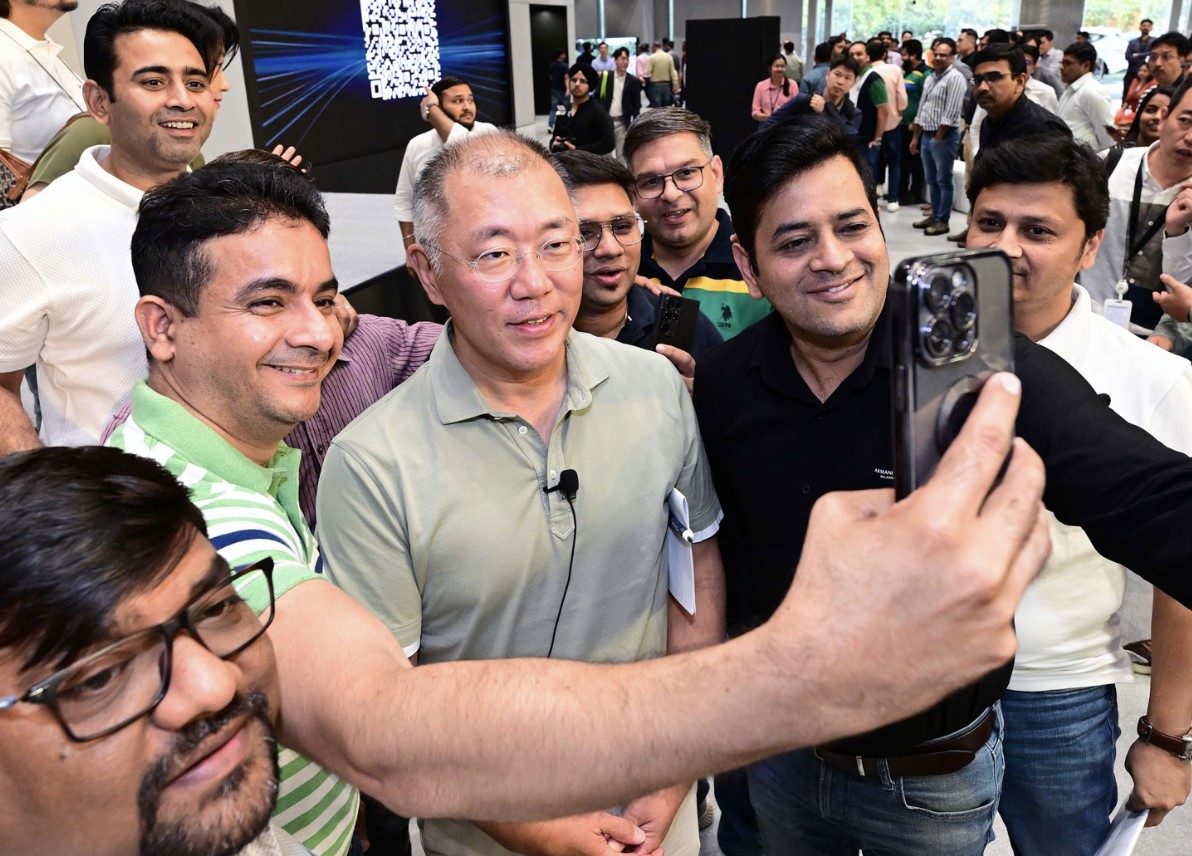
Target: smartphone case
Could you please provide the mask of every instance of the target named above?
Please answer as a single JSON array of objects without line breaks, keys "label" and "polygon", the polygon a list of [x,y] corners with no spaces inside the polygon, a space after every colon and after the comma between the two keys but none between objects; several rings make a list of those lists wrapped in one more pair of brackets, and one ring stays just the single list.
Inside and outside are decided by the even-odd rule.
[{"label": "smartphone case", "polygon": [[655,328],[654,345],[665,344],[690,352],[694,342],[698,318],[701,311],[699,302],[693,299],[663,293],[660,300]]},{"label": "smartphone case", "polygon": [[[907,259],[896,268],[890,288],[893,359],[892,407],[896,495],[902,499],[928,479],[969,413],[985,380],[997,371],[1013,371],[1013,303],[1009,259],[999,250],[971,250]],[[965,294],[970,294],[975,315],[968,340],[959,319],[967,318]],[[942,287],[939,276],[947,276],[950,290]],[[942,317],[947,323],[941,327],[938,322]]]}]

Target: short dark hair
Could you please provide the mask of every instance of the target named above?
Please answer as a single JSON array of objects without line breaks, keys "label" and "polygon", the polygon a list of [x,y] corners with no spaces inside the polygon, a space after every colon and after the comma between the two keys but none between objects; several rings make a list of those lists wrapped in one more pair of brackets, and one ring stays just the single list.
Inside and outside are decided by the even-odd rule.
[{"label": "short dark hair", "polygon": [[842,66],[853,73],[856,77],[860,75],[860,66],[853,58],[845,53],[833,59],[828,70],[832,70]]},{"label": "short dark hair", "polygon": [[900,36],[905,36],[909,34],[913,39],[914,34],[912,30],[905,30],[901,32]]},{"label": "short dark hair", "polygon": [[218,24],[210,11],[184,0],[125,0],[121,3],[109,3],[100,7],[87,22],[84,40],[84,69],[88,78],[95,81],[110,99],[114,101],[113,76],[118,62],[115,42],[119,36],[143,30],[155,30],[180,34],[192,43],[202,58],[208,75],[213,72],[226,37],[223,27]]},{"label": "short dark hair", "polygon": [[1144,18],[1140,20],[1139,24],[1145,23],[1149,23],[1153,25],[1154,21],[1148,18]]},{"label": "short dark hair", "polygon": [[975,161],[967,192],[970,205],[975,205],[981,191],[991,186],[1003,184],[1022,185],[1045,184],[1057,182],[1067,185],[1072,191],[1075,209],[1084,225],[1086,240],[1105,227],[1109,211],[1108,181],[1103,160],[1088,147],[1065,135],[1049,134],[1032,136],[1006,142],[996,147],[983,149]]},{"label": "short dark hair", "polygon": [[1063,54],[1071,56],[1080,64],[1088,64],[1090,69],[1095,68],[1097,60],[1097,52],[1095,47],[1090,43],[1075,42],[1064,48]]},{"label": "short dark hair", "polygon": [[582,43],[583,51],[586,52],[590,52],[592,47],[592,43],[590,41],[586,41]]},{"label": "short dark hair", "polygon": [[1169,113],[1174,113],[1187,94],[1192,83],[1192,77],[1186,76],[1184,80],[1180,85],[1176,87],[1167,109]]},{"label": "short dark hair", "polygon": [[1004,29],[998,28],[993,28],[988,30],[983,34],[987,45],[1001,43],[1010,44],[1010,33]]},{"label": "short dark hair", "polygon": [[566,176],[570,181],[572,188],[579,188],[596,185],[615,184],[621,187],[632,200],[635,195],[634,177],[627,168],[614,158],[580,150],[553,153],[550,158],[558,171]]},{"label": "short dark hair", "polygon": [[1177,31],[1171,31],[1151,40],[1150,49],[1152,53],[1157,47],[1164,45],[1172,46],[1181,57],[1187,54],[1189,47],[1189,40]]},{"label": "short dark hair", "polygon": [[900,47],[907,52],[910,56],[921,59],[923,55],[924,48],[922,42],[917,39],[913,38],[903,42]]},{"label": "short dark hair", "polygon": [[932,45],[933,51],[941,44],[945,45],[949,47],[953,55],[956,55],[957,47],[955,40],[948,37],[941,37],[934,40]]},{"label": "short dark hair", "polygon": [[602,41],[598,43],[597,47],[608,47],[608,46],[607,42],[603,41]]},{"label": "short dark hair", "polygon": [[879,31],[876,37],[879,39],[884,36],[892,38],[892,31]]},{"label": "short dark hair", "polygon": [[813,52],[814,64],[820,64],[830,62],[834,46],[834,42],[826,41],[816,45]]},{"label": "short dark hair", "polygon": [[727,167],[724,192],[738,240],[753,260],[755,253],[757,227],[764,204],[791,180],[833,158],[842,157],[857,171],[872,209],[877,213],[877,201],[874,180],[853,143],[837,121],[821,115],[803,115],[760,130],[747,137],[735,150]]},{"label": "short dark hair", "polygon": [[1076,32],[1076,37],[1082,37],[1086,40],[1088,40],[1090,35],[1088,31],[1081,30]]},{"label": "short dark hair", "polygon": [[46,666],[61,668],[107,638],[115,611],[128,597],[151,588],[170,572],[198,534],[206,534],[203,516],[191,501],[188,490],[154,461],[111,448],[91,447],[43,447],[0,458],[0,621],[0,649],[15,649],[24,659],[22,668]]},{"label": "short dark hair", "polygon": [[0,18],[4,18],[7,19],[11,13],[11,8],[9,0],[0,0]]},{"label": "short dark hair", "polygon": [[272,219],[301,220],[312,223],[325,239],[329,232],[329,220],[321,195],[307,176],[280,157],[257,149],[223,155],[193,173],[186,173],[146,192],[142,199],[131,244],[133,268],[140,295],[154,295],[170,302],[188,317],[196,316],[202,292],[214,270],[205,250],[205,243],[215,238],[245,233]]},{"label": "short dark hair", "polygon": [[1050,41],[1054,41],[1054,33],[1052,30],[1045,28],[1036,28],[1033,32],[1037,40],[1038,39],[1045,38]]},{"label": "short dark hair", "polygon": [[959,35],[967,35],[971,37],[975,42],[979,37],[978,32],[973,28],[961,28]]},{"label": "short dark hair", "polygon": [[612,56],[614,59],[622,55],[629,56],[629,51],[627,47],[622,46],[613,51]]},{"label": "short dark hair", "polygon": [[974,69],[982,63],[1005,61],[1009,64],[1010,71],[1012,75],[1024,74],[1026,70],[1024,57],[1022,50],[1007,43],[998,42],[991,44],[975,53],[972,61]]},{"label": "short dark hair", "polygon": [[883,60],[887,57],[888,52],[884,43],[878,39],[871,39],[866,43],[866,47],[868,59],[872,62]]},{"label": "short dark hair", "polygon": [[1040,55],[1038,47],[1035,45],[1024,42],[1017,46],[1024,56],[1029,56],[1034,63],[1037,63]]},{"label": "short dark hair", "polygon": [[788,39],[783,42],[783,49],[789,52],[794,52],[795,48],[794,42]]},{"label": "short dark hair", "polygon": [[695,134],[699,141],[701,147],[710,158],[713,154],[712,143],[712,133],[710,124],[696,113],[681,107],[670,107],[645,111],[632,123],[627,131],[623,147],[624,162],[632,169],[633,156],[638,148],[647,143],[679,133],[687,132]]},{"label": "short dark hair", "polygon": [[437,96],[441,98],[444,92],[448,89],[458,86],[469,86],[468,82],[462,78],[454,75],[449,75],[441,78],[431,86],[431,91]]},{"label": "short dark hair", "polygon": [[210,17],[222,32],[221,43],[224,65],[228,64],[239,50],[240,36],[238,27],[233,19],[217,5],[197,7]]}]

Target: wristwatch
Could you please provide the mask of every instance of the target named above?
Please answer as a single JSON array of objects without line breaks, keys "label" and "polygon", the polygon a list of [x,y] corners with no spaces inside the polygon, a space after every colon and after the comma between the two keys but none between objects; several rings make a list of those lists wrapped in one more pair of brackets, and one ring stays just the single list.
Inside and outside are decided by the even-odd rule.
[{"label": "wristwatch", "polygon": [[1137,729],[1140,740],[1175,755],[1179,759],[1183,761],[1192,761],[1192,730],[1181,736],[1171,735],[1155,729],[1145,714],[1139,719]]},{"label": "wristwatch", "polygon": [[428,118],[430,110],[434,107],[438,106],[437,104],[432,102],[425,107],[422,112],[422,117],[424,121]]}]

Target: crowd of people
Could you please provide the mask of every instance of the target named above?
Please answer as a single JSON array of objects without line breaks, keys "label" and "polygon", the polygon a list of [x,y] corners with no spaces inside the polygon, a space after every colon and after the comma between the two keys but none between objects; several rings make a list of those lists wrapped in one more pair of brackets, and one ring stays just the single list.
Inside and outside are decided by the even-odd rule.
[{"label": "crowd of people", "polygon": [[[1192,343],[1192,99],[1180,65],[1189,43],[1176,33],[1131,43],[1131,122],[1101,108],[1091,43],[1055,50],[1051,32],[968,31],[924,45],[909,32],[819,44],[808,68],[788,43],[767,61],[750,106],[760,128],[725,159],[714,152],[710,123],[681,105],[684,59],[672,41],[554,58],[549,146],[481,120],[468,80],[452,75],[428,84],[396,192],[396,222],[412,276],[451,319],[443,326],[358,314],[340,294],[326,243],[331,219],[297,152],[244,150],[202,160],[240,37],[232,18],[187,0],[127,0],[102,6],[86,23],[83,78],[61,63],[45,31],[71,4],[0,0],[3,75],[39,83],[8,97],[15,204],[0,216],[0,720],[0,853],[128,856],[270,856],[410,853],[407,817],[418,817],[426,854],[698,854],[713,773],[725,856],[858,852],[982,854],[999,814],[1020,854],[1092,854],[1116,805],[1117,684],[1132,671],[1116,626],[1126,569],[1155,584],[1150,702],[1126,761],[1133,783],[1127,802],[1159,823],[1192,789],[1192,550],[1180,530],[1192,508],[1192,365],[1177,353]],[[892,501],[890,262],[880,217],[931,200],[919,229],[947,235],[957,192],[970,203],[963,243],[1005,252],[1013,275],[1015,373],[993,376],[934,476],[903,502]],[[659,343],[677,295],[699,310],[685,346]],[[1132,331],[1100,314],[1115,299],[1131,308]],[[21,398],[27,375],[41,410],[31,415]]]}]

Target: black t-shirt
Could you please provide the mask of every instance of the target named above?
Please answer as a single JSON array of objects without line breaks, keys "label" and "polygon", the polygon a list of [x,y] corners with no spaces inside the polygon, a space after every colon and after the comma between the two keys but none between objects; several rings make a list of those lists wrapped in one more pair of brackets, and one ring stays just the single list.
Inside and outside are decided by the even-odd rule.
[{"label": "black t-shirt", "polygon": [[[777,313],[757,323],[698,362],[694,401],[714,481],[725,515],[717,537],[726,570],[729,630],[737,635],[767,620],[784,598],[799,560],[811,509],[818,497],[830,491],[893,487],[888,312],[882,312],[862,364],[822,404],[811,392],[791,360],[789,333]],[[1072,367],[1050,351],[1016,335],[1015,360],[1024,391],[1016,431],[1042,456],[1047,470],[1046,504],[1064,523],[1083,526],[1099,552],[1130,567],[1187,605],[1192,604],[1192,540],[1180,535],[1192,508],[1192,459],[1164,447],[1144,431],[1119,418]],[[1013,668],[1011,662],[917,716],[833,745],[847,755],[890,756],[962,728],[1003,693]],[[823,644],[832,645],[832,627],[823,627]]]},{"label": "black t-shirt", "polygon": [[552,91],[561,92],[567,92],[566,80],[569,67],[567,63],[563,61],[557,60],[550,64],[550,87]]},{"label": "black t-shirt", "polygon": [[1007,141],[1040,134],[1051,135],[1060,134],[1068,138],[1073,136],[1066,122],[1029,99],[1024,93],[999,121],[994,121],[989,115],[983,120],[980,130],[980,152],[997,146]]},{"label": "black t-shirt", "polygon": [[606,155],[615,149],[615,134],[612,121],[603,105],[596,98],[590,98],[574,110],[571,121],[571,135],[577,149]]}]

